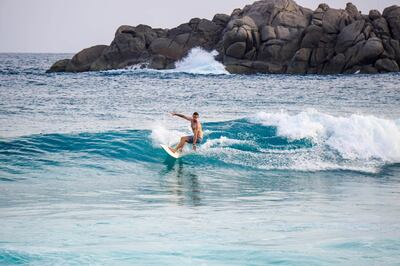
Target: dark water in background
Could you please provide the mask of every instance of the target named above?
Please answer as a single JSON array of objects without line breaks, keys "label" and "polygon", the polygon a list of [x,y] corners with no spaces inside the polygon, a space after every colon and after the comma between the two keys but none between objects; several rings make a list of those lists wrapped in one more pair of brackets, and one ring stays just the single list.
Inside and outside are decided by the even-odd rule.
[{"label": "dark water in background", "polygon": [[[400,74],[375,75],[319,76],[259,75],[250,76],[227,75],[208,53],[196,51],[173,71],[125,70],[72,74],[46,74],[45,70],[55,61],[72,55],[38,54],[0,54],[0,264],[66,265],[85,264],[126,265],[147,264],[263,265],[268,264],[297,265],[396,265],[400,259]],[[176,111],[188,114],[198,111],[204,124],[205,140],[197,153],[190,152],[180,160],[171,160],[159,147],[159,143],[174,144],[181,135],[190,133],[187,122],[168,116],[167,111]]]}]

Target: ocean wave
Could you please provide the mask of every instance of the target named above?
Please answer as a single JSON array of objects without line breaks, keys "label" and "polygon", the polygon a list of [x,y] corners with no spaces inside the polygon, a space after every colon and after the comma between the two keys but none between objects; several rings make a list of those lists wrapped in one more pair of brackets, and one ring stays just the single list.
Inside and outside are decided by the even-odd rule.
[{"label": "ocean wave", "polygon": [[[258,113],[252,117],[229,121],[204,123],[205,132],[204,141],[196,152],[192,152],[190,145],[186,145],[186,156],[182,157],[186,162],[202,166],[249,168],[262,171],[269,170],[316,171],[333,170],[344,170],[377,173],[384,165],[400,163],[400,133],[398,121],[357,114],[342,117],[330,115],[311,110],[296,114],[282,113]],[[132,130],[90,133],[68,134],[49,134],[25,136],[12,139],[0,139],[0,170],[5,178],[12,178],[12,172],[30,171],[30,167],[39,168],[66,164],[85,167],[100,162],[99,167],[112,160],[143,163],[144,165],[162,163],[167,157],[158,144],[175,145],[181,136],[190,134],[190,131],[171,129],[162,124],[156,124],[149,130]]]},{"label": "ocean wave", "polygon": [[[294,115],[285,112],[277,113],[259,113],[252,117],[237,120],[213,123],[208,123],[204,125],[208,130],[205,138],[206,140],[197,153],[207,159],[213,159],[228,164],[266,170],[287,170],[310,171],[333,170],[346,170],[376,173],[383,165],[400,163],[400,131],[399,122],[368,115],[353,114],[346,117],[332,116],[311,109]],[[166,128],[152,130],[153,139],[158,143],[169,144],[177,141],[182,134],[178,132],[169,132]],[[163,139],[171,140],[163,143]]]},{"label": "ocean wave", "polygon": [[218,62],[215,58],[218,54],[216,50],[209,52],[199,47],[195,47],[190,50],[186,57],[179,61],[175,62],[175,69],[157,70],[148,68],[148,64],[143,64],[133,65],[127,68],[123,69],[119,69],[103,71],[99,71],[99,75],[121,75],[125,74],[144,75],[154,76],[168,78],[169,76],[173,76],[181,74],[198,75],[228,75],[229,73],[225,68],[225,67],[222,63]]},{"label": "ocean wave", "polygon": [[180,72],[194,74],[214,74],[212,75],[230,74],[225,68],[223,64],[215,60],[215,56],[217,56],[219,52],[215,51],[208,52],[199,47],[197,47],[190,50],[190,51],[186,57],[180,61],[176,62],[176,69],[172,70],[174,72]]},{"label": "ocean wave", "polygon": [[42,258],[36,255],[32,255],[27,253],[19,252],[11,250],[0,249],[0,264],[5,265],[20,265],[24,264],[25,265],[40,262]]},{"label": "ocean wave", "polygon": [[332,149],[338,151],[343,158],[352,160],[357,159],[378,159],[395,163],[400,162],[400,127],[398,121],[380,118],[370,115],[353,114],[346,117],[333,116],[311,109],[294,115],[285,112],[277,113],[259,113],[254,117],[249,120],[264,125],[277,127],[277,134],[292,139],[297,139],[308,138],[321,145],[326,145]]}]

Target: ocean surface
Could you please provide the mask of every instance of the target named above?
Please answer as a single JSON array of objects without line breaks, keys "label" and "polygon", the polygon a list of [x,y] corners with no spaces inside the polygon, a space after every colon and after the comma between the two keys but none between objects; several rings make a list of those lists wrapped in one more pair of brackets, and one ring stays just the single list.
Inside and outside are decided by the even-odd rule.
[{"label": "ocean surface", "polygon": [[[137,68],[88,73],[44,73],[55,60],[73,57],[69,54],[0,54],[0,265],[271,265],[400,265],[400,74],[315,76],[287,75],[230,75],[212,58],[214,54],[195,49],[174,70],[158,71]],[[206,137],[196,153],[186,147],[185,156],[177,161],[171,158],[160,148],[160,144],[175,144],[181,136],[191,134],[188,122],[168,114],[173,111],[189,115],[199,111]]]}]

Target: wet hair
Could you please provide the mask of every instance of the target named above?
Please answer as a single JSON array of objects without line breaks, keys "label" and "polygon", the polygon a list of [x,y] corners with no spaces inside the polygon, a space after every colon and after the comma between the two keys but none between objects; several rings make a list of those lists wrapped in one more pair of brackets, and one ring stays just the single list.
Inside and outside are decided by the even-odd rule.
[{"label": "wet hair", "polygon": [[194,116],[199,116],[199,113],[198,112],[194,112],[193,115]]}]

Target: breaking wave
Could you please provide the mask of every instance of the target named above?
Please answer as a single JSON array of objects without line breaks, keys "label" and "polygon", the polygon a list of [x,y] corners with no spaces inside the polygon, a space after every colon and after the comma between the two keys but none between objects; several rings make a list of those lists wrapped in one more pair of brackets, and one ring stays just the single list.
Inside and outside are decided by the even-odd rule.
[{"label": "breaking wave", "polygon": [[[383,165],[400,163],[400,124],[398,120],[390,120],[368,115],[355,114],[347,116],[334,116],[313,110],[309,110],[295,114],[283,113],[258,113],[251,117],[229,121],[204,123],[205,133],[204,141],[195,154],[186,146],[187,155],[181,159],[187,162],[206,167],[210,164],[214,167],[236,167],[257,170],[283,170],[306,171],[343,170],[377,173]],[[87,161],[95,163],[106,160],[131,161],[147,164],[161,164],[167,157],[158,144],[172,145],[178,142],[180,136],[190,134],[190,131],[175,130],[169,129],[161,124],[157,124],[150,130],[131,130],[89,133],[32,135],[10,139],[0,140],[0,172],[4,178],[17,171],[18,173],[31,167],[40,168],[52,163],[52,158],[64,158],[54,163],[61,164],[67,162],[85,167]],[[25,169],[20,165],[30,166]]]},{"label": "breaking wave", "polygon": [[180,72],[194,74],[215,74],[213,75],[229,74],[225,68],[223,64],[215,60],[215,56],[219,55],[217,51],[207,52],[201,48],[197,47],[192,49],[186,57],[176,63],[176,68],[173,72]]}]

